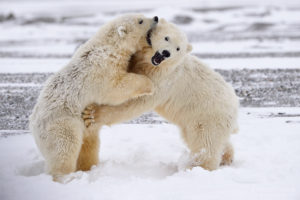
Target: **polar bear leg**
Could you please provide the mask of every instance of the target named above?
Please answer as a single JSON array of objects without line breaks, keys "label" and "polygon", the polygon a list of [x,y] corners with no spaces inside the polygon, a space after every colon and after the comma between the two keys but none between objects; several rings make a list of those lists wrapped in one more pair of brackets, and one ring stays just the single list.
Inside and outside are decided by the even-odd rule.
[{"label": "polar bear leg", "polygon": [[128,73],[126,76],[126,79],[130,81],[126,82],[128,83],[127,90],[131,91],[132,93],[131,98],[133,97],[137,97],[146,95],[150,95],[153,94],[154,90],[154,86],[151,80],[146,76],[132,73]]},{"label": "polar bear leg", "polygon": [[224,149],[223,152],[221,165],[229,165],[233,162],[234,156],[234,150],[232,144],[228,141],[226,144]]},{"label": "polar bear leg", "polygon": [[43,151],[46,161],[46,165],[48,173],[52,175],[54,181],[60,181],[60,177],[63,175],[68,174],[76,170],[76,164],[80,150],[82,142],[82,138],[83,126],[81,121],[76,119],[68,118],[61,118],[50,124],[47,128],[47,132],[48,137],[43,141],[44,145]]},{"label": "polar bear leg", "polygon": [[154,86],[152,82],[147,76],[131,73],[124,73],[115,78],[114,86],[114,90],[110,91],[109,98],[110,105],[117,105],[125,102],[129,100],[130,99],[146,95],[150,95],[153,94],[154,88]]},{"label": "polar bear leg", "polygon": [[96,127],[96,125],[94,125],[85,130],[83,136],[83,143],[80,152],[77,162],[77,170],[80,170],[85,171],[90,170],[93,165],[97,165],[99,161],[99,146],[100,142],[99,137],[99,127]]},{"label": "polar bear leg", "polygon": [[191,151],[192,163],[191,162],[192,167],[196,166],[200,166],[208,170],[214,170],[218,168],[221,162],[222,155],[224,148],[224,144],[228,139],[228,135],[225,130],[213,123],[207,124],[197,124],[196,127],[183,129],[182,134],[185,141],[188,147]]}]

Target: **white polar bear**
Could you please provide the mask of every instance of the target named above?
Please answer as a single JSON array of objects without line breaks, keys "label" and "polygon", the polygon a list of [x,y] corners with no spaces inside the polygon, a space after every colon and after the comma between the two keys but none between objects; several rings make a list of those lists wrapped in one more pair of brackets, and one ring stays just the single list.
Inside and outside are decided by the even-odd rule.
[{"label": "white polar bear", "polygon": [[138,116],[147,111],[154,110],[159,114],[180,127],[182,136],[187,145],[190,150],[193,161],[190,167],[197,166],[201,166],[206,169],[211,170],[217,169],[220,164],[231,164],[233,157],[233,149],[229,141],[230,134],[237,131],[237,119],[239,103],[238,99],[232,87],[224,81],[220,75],[200,62],[198,58],[189,54],[191,47],[188,43],[186,36],[173,25],[163,20],[161,20],[149,39],[152,44],[152,48],[147,47],[141,51],[136,53],[131,62],[130,68],[132,72],[148,76],[153,82],[155,87],[153,95],[149,96],[140,97],[117,106],[98,106],[94,104],[87,107],[84,112],[83,118],[88,127],[91,123],[91,117],[98,123],[91,126],[108,125],[121,122],[126,121]]},{"label": "white polar bear", "polygon": [[102,26],[96,34],[76,51],[70,62],[60,71],[48,79],[37,101],[30,119],[30,129],[40,150],[46,161],[47,172],[53,175],[54,180],[58,180],[62,175],[67,174],[76,170],[88,170],[93,165],[98,163],[98,153],[97,149],[99,145],[98,140],[93,140],[97,135],[90,136],[94,133],[86,130],[81,115],[84,108],[91,103],[96,102],[100,104],[116,105],[124,102],[132,98],[152,93],[153,89],[153,85],[150,79],[145,76],[127,72],[130,56],[147,44],[146,37],[148,32],[155,26],[158,21],[157,16],[152,19],[136,14],[131,14],[120,17]]}]

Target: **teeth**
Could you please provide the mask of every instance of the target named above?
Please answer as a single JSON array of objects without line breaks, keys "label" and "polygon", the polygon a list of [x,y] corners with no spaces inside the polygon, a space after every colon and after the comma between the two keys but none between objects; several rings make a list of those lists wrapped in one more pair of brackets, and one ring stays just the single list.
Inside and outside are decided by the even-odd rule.
[{"label": "teeth", "polygon": [[155,59],[152,59],[152,62],[155,66],[158,65],[158,64]]}]

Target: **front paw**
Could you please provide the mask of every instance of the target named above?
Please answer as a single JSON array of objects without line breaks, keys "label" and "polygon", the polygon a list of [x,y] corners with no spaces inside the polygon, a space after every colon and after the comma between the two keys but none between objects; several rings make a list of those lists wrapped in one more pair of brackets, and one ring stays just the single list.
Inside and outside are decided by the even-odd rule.
[{"label": "front paw", "polygon": [[97,104],[91,104],[87,106],[82,113],[82,118],[84,121],[84,123],[87,128],[91,126],[91,125],[95,123],[95,116],[96,110],[98,106]]}]

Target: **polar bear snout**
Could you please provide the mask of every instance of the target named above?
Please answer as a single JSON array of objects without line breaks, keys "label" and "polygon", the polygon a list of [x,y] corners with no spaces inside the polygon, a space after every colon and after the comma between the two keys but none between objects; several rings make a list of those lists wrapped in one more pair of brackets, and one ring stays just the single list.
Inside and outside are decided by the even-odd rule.
[{"label": "polar bear snout", "polygon": [[152,47],[151,36],[153,30],[153,28],[154,30],[157,25],[159,20],[160,19],[156,16],[153,17],[153,22],[149,30],[148,31],[146,36],[146,40],[150,47],[151,45]]},{"label": "polar bear snout", "polygon": [[152,24],[151,25],[151,29],[153,29],[157,26],[159,19],[157,16],[154,16],[152,20],[153,20]]},{"label": "polar bear snout", "polygon": [[170,57],[171,54],[170,53],[168,50],[163,50],[161,54],[158,50],[151,59],[153,65],[157,66],[166,58]]},{"label": "polar bear snout", "polygon": [[162,55],[165,57],[170,57],[170,52],[167,50],[163,50]]}]

